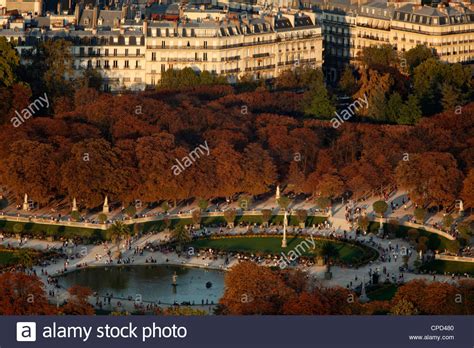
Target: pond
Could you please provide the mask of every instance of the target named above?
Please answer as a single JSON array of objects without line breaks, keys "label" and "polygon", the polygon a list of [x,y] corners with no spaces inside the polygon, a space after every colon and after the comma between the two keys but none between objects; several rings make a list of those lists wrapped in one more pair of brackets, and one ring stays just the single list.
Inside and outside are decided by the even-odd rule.
[{"label": "pond", "polygon": [[[138,298],[146,302],[153,302],[165,304],[188,302],[202,305],[202,301],[216,304],[224,292],[224,271],[167,265],[144,265],[142,266],[129,266],[95,267],[83,269],[68,273],[59,279],[59,284],[66,288],[76,285],[87,286],[103,297],[106,293],[113,294],[114,298],[128,299],[130,295],[134,300]],[[176,286],[173,286],[173,277],[176,272]]]}]

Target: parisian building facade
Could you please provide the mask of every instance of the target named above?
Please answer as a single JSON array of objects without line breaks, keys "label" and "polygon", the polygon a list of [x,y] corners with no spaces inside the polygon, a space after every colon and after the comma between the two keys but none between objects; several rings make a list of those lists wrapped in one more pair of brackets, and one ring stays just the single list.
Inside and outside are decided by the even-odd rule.
[{"label": "parisian building facade", "polygon": [[77,72],[89,67],[99,70],[104,78],[104,89],[114,91],[124,89],[141,90],[158,84],[164,70],[190,67],[196,71],[207,71],[226,76],[231,82],[245,75],[258,79],[269,79],[277,76],[284,70],[300,65],[321,67],[324,60],[325,68],[340,68],[349,63],[356,63],[358,55],[364,47],[388,44],[401,53],[421,44],[435,50],[442,61],[468,63],[474,62],[474,6],[466,2],[454,2],[432,6],[423,6],[415,2],[367,2],[351,0],[312,0],[267,2],[262,0],[246,1],[197,0],[188,4],[107,3],[93,7],[69,3],[69,9],[62,10],[59,4],[56,12],[37,17],[34,12],[17,10],[16,17],[4,9],[0,19],[0,35],[15,43],[25,61],[38,41],[59,38],[71,41],[74,66]]}]

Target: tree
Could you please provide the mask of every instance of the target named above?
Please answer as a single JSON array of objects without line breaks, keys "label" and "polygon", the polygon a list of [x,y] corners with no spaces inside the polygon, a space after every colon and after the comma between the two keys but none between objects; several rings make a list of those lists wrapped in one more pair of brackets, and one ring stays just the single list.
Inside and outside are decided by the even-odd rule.
[{"label": "tree", "polygon": [[315,289],[312,293],[305,291],[292,297],[284,304],[283,311],[283,315],[327,315],[331,313],[330,305],[319,289]]},{"label": "tree", "polygon": [[169,209],[169,205],[167,201],[163,201],[161,205],[162,210],[166,213],[167,213]]},{"label": "tree", "polygon": [[368,101],[370,107],[364,108],[360,108],[357,113],[364,116],[369,116],[378,120],[385,120],[385,116],[386,100],[385,95],[388,94],[394,82],[393,79],[389,73],[381,73],[372,69],[362,69],[360,72],[359,89],[353,98],[360,98]]},{"label": "tree", "polygon": [[454,111],[456,107],[463,104],[461,100],[460,99],[461,97],[459,91],[458,91],[450,84],[446,82],[444,84],[443,82],[441,89],[442,97],[442,101],[443,111],[447,112],[448,111]]},{"label": "tree", "polygon": [[328,209],[331,205],[331,199],[327,197],[321,197],[323,196],[316,198],[316,204],[319,208],[324,210]]},{"label": "tree", "polygon": [[129,226],[125,224],[121,221],[116,221],[109,227],[108,232],[108,234],[112,241],[116,244],[117,248],[118,250],[121,242],[125,237],[129,237],[131,235],[131,231]]},{"label": "tree", "polygon": [[398,92],[394,92],[390,97],[387,102],[386,112],[386,117],[388,121],[392,122],[396,122],[400,119],[401,115],[401,108],[402,110],[404,104],[402,98]]},{"label": "tree", "polygon": [[284,282],[278,274],[267,267],[259,266],[252,262],[245,261],[237,264],[228,271],[225,276],[225,291],[219,303],[224,306],[227,314],[236,315],[259,315],[266,314],[268,315],[281,313],[281,307],[295,294],[292,290],[286,286]]},{"label": "tree", "polygon": [[40,76],[45,86],[47,93],[51,100],[64,95],[70,95],[72,86],[69,79],[73,76],[73,62],[71,48],[72,44],[70,42],[63,39],[59,39],[57,40],[47,40],[40,43],[38,48],[36,57],[33,58],[33,65],[38,65],[41,74]]},{"label": "tree", "polygon": [[296,212],[296,216],[300,224],[305,224],[307,219],[308,213],[306,209],[298,209]]},{"label": "tree", "polygon": [[71,153],[66,161],[62,163],[61,170],[61,185],[68,193],[68,197],[81,197],[83,204],[88,208],[93,208],[101,204],[105,196],[113,196],[119,192],[127,174],[120,169],[121,162],[116,151],[109,142],[103,139],[88,139],[75,143],[70,150]]},{"label": "tree", "polygon": [[12,190],[16,193],[18,197],[22,197],[26,191],[28,195],[40,204],[48,204],[56,195],[59,184],[57,175],[50,175],[59,171],[59,159],[53,146],[49,144],[41,143],[37,141],[25,140],[21,139],[10,144],[10,149],[8,157],[4,161],[5,170],[4,181],[8,186]]},{"label": "tree", "polygon": [[358,219],[358,225],[363,232],[367,232],[368,227],[370,223],[370,221],[367,215],[360,215]]},{"label": "tree", "polygon": [[330,97],[326,87],[325,87],[323,83],[314,86],[306,93],[303,99],[304,106],[303,107],[305,114],[311,117],[318,118],[325,118],[325,119],[333,117],[336,110],[333,99]]},{"label": "tree", "polygon": [[346,66],[339,82],[339,87],[347,96],[351,96],[355,94],[357,90],[357,84],[356,79],[353,72],[353,68],[350,65]]},{"label": "tree", "polygon": [[404,299],[402,299],[392,306],[391,310],[391,314],[398,315],[418,315],[419,313],[416,307],[410,302]]},{"label": "tree", "polygon": [[96,69],[87,67],[84,71],[83,69],[82,75],[78,80],[76,83],[78,89],[79,88],[85,88],[89,89],[90,88],[94,89],[98,91],[100,90],[103,84],[103,78],[99,71]]},{"label": "tree", "polygon": [[98,219],[100,223],[104,224],[107,220],[108,218],[106,214],[102,213],[101,213],[99,214],[98,215]]},{"label": "tree", "polygon": [[74,221],[79,222],[82,220],[82,217],[80,213],[78,212],[80,211],[72,211],[70,215],[71,215],[71,217]]},{"label": "tree", "polygon": [[402,68],[406,68],[404,69],[412,75],[414,69],[422,63],[427,60],[431,58],[436,58],[435,54],[432,49],[429,48],[425,45],[417,45],[417,46],[403,53],[403,57],[405,61],[402,61]]},{"label": "tree", "polygon": [[463,185],[461,193],[461,197],[463,200],[464,205],[469,208],[474,208],[474,169],[471,169],[466,177],[463,182]]},{"label": "tree", "polygon": [[331,242],[325,242],[320,245],[318,253],[320,257],[322,257],[327,267],[327,273],[331,273],[330,272],[331,263],[339,257],[339,249]]},{"label": "tree", "polygon": [[345,185],[341,177],[335,174],[323,174],[321,177],[317,186],[317,188],[319,195],[332,199],[340,196],[344,193],[345,189]]},{"label": "tree", "polygon": [[249,210],[252,203],[252,196],[248,195],[244,195],[239,197],[239,207],[243,210]]},{"label": "tree", "polygon": [[269,209],[262,209],[261,214],[262,212],[262,221],[264,225],[268,225],[268,223],[272,216],[272,211]]},{"label": "tree", "polygon": [[393,46],[386,44],[378,47],[372,46],[364,47],[360,53],[359,58],[364,65],[371,69],[385,69],[398,63],[398,57],[396,51]]},{"label": "tree", "polygon": [[178,243],[181,248],[183,244],[187,243],[191,240],[191,236],[189,232],[183,225],[179,224],[173,229],[172,234],[172,238]]},{"label": "tree", "polygon": [[10,272],[6,272],[1,274],[0,275],[0,315],[47,315],[54,314],[54,308],[48,302],[43,283],[37,276],[29,275],[19,272],[14,273]]},{"label": "tree", "polygon": [[164,89],[166,88],[171,89],[181,89],[195,86],[204,85],[208,85],[223,84],[227,83],[226,77],[222,76],[218,76],[215,74],[208,72],[204,72],[200,74],[197,72],[195,72],[192,68],[176,69],[171,68],[162,73],[160,83],[157,88]]},{"label": "tree", "polygon": [[137,213],[137,209],[136,209],[135,205],[130,205],[124,210],[125,214],[126,214],[131,218],[133,218],[136,214]]},{"label": "tree", "polygon": [[383,217],[388,208],[388,204],[384,201],[383,201],[380,200],[373,203],[373,208],[376,213],[381,217]]},{"label": "tree", "polygon": [[196,209],[192,211],[192,218],[193,224],[197,225],[200,224],[201,220],[201,211],[198,209]]},{"label": "tree", "polygon": [[467,97],[472,94],[472,78],[470,68],[464,67],[460,63],[452,64],[448,64],[439,61],[433,58],[429,58],[414,69],[413,80],[413,85],[415,93],[420,101],[424,115],[429,115],[440,111],[443,104],[447,109],[462,104]]},{"label": "tree", "polygon": [[224,211],[224,217],[229,226],[231,226],[234,224],[236,216],[236,210],[234,209],[228,209]]},{"label": "tree", "polygon": [[417,221],[423,224],[426,218],[427,214],[427,213],[426,209],[422,208],[423,207],[419,207],[414,210],[414,215]]},{"label": "tree", "polygon": [[20,249],[17,254],[16,257],[16,262],[17,264],[22,266],[27,269],[32,267],[34,263],[34,259],[31,251],[26,249]]},{"label": "tree", "polygon": [[443,227],[447,230],[449,230],[451,227],[454,221],[452,215],[448,214],[443,217]]},{"label": "tree", "polygon": [[17,52],[11,43],[7,41],[5,37],[0,37],[0,87],[2,86],[9,87],[13,85],[17,79],[16,74],[16,70],[20,64],[20,60],[19,56]]},{"label": "tree", "polygon": [[409,229],[407,233],[408,238],[412,244],[415,244],[417,239],[419,235],[419,233],[417,229]]},{"label": "tree", "polygon": [[209,202],[209,201],[205,199],[200,198],[202,199],[198,199],[198,207],[202,210],[200,211],[204,211],[208,208]]},{"label": "tree", "polygon": [[428,204],[433,202],[439,205],[448,205],[456,199],[461,187],[461,173],[458,169],[456,160],[450,153],[432,152],[425,152],[423,153],[410,155],[410,161],[400,161],[395,171],[395,175],[398,185],[408,191],[412,200],[416,203],[422,205]]},{"label": "tree", "polygon": [[61,307],[61,311],[66,315],[94,315],[95,313],[94,307],[89,303],[89,298],[93,293],[91,289],[89,288],[77,285],[74,285],[68,289],[69,297],[66,304]]},{"label": "tree", "polygon": [[375,120],[382,121],[387,121],[388,119],[386,114],[387,106],[387,101],[384,90],[376,90],[370,95],[369,99],[369,105],[367,109],[367,116]]},{"label": "tree", "polygon": [[402,105],[400,107],[398,115],[400,115],[396,119],[397,124],[409,124],[411,125],[416,123],[422,116],[422,111],[420,106],[419,101],[416,95],[409,95],[407,101]]},{"label": "tree", "polygon": [[277,203],[279,206],[281,210],[285,210],[288,209],[288,208],[291,203],[291,199],[289,197],[285,196],[281,196],[277,201]]}]

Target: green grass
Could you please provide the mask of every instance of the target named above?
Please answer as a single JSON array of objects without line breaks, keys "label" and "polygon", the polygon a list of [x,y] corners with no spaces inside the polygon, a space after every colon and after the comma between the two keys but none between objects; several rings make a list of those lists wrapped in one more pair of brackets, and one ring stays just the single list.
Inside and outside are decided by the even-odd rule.
[{"label": "green grass", "polygon": [[[53,237],[54,239],[67,238],[80,238],[85,241],[93,242],[107,240],[107,235],[106,230],[85,228],[69,226],[62,226],[54,224],[40,224],[29,222],[28,223],[0,220],[0,231],[12,233],[27,234],[38,238]],[[139,229],[143,229],[144,234],[151,231],[161,231],[165,229],[165,223],[162,221],[151,221],[143,223],[139,223]],[[221,224],[226,224],[224,217],[220,216],[202,217],[201,225],[206,226]],[[247,215],[249,216],[236,216],[236,224],[241,222],[262,224],[262,220],[261,216]],[[175,218],[170,220],[170,228],[174,228],[181,225],[192,225],[192,218],[187,218],[179,219]],[[308,217],[307,222],[308,225],[317,224],[327,219],[323,217]],[[283,223],[283,215],[272,216],[271,223]],[[289,225],[299,225],[295,216],[289,218]],[[132,231],[135,226],[131,225]]]},{"label": "green grass", "polygon": [[462,274],[467,273],[474,277],[474,263],[464,262],[451,261],[439,260],[432,260],[421,267],[422,270],[430,272],[434,271],[439,274],[449,273]]},{"label": "green grass", "polygon": [[12,233],[26,234],[41,238],[48,237],[52,237],[56,239],[63,238],[74,238],[78,237],[87,240],[93,241],[104,240],[105,232],[104,230],[68,226],[52,225],[18,222],[0,220],[0,230]]},{"label": "green grass", "polygon": [[13,250],[0,250],[0,267],[2,266],[6,266],[15,264],[17,260],[17,256],[15,251]]},{"label": "green grass", "polygon": [[[286,249],[281,248],[281,237],[235,237],[211,239],[199,239],[191,242],[189,245],[195,248],[200,249],[209,248],[226,251],[280,255],[282,252],[286,255],[297,246],[300,246],[298,250],[301,250],[303,256],[310,257],[316,256],[318,247],[328,240],[314,239],[315,243],[315,250],[311,250],[312,244],[310,241],[304,243],[305,239],[298,237],[289,237],[288,241],[288,245]],[[348,243],[333,241],[328,242],[335,244],[339,251],[339,261],[346,264],[356,264],[377,256],[376,251],[372,249]]]},{"label": "green grass", "polygon": [[[453,241],[439,235],[427,231],[422,229],[416,229],[420,236],[424,236],[428,238],[427,245],[429,249],[442,251],[446,249],[452,252],[456,252],[457,253],[460,247],[459,242],[460,241],[454,240]],[[409,230],[414,228],[401,225],[396,226],[385,222],[384,227],[385,232],[389,233],[391,229],[396,230],[395,235],[398,238],[406,238]],[[371,222],[369,225],[369,232],[376,234],[380,226],[378,222]]]},{"label": "green grass", "polygon": [[[152,230],[161,231],[166,227],[163,221],[148,221],[150,222],[141,223],[144,232],[146,233]],[[259,215],[246,215],[242,216],[236,216],[235,222],[236,226],[239,222],[255,224],[253,223],[262,224],[262,217]],[[203,217],[201,221],[201,225],[206,226],[221,224],[227,225],[224,216],[212,216],[210,217]],[[192,225],[192,218],[175,219],[170,219],[170,229],[180,225]],[[318,224],[325,221],[326,217],[314,216],[309,216],[306,221],[307,226],[312,226],[312,224]],[[283,215],[275,215],[270,219],[270,223],[277,224],[283,224]],[[289,225],[296,226],[299,224],[295,216],[291,216],[289,220]]]},{"label": "green grass", "polygon": [[392,284],[387,284],[389,285],[383,285],[380,287],[374,290],[367,293],[367,295],[371,300],[386,301],[390,300],[394,297],[396,293],[398,288],[396,285]]}]

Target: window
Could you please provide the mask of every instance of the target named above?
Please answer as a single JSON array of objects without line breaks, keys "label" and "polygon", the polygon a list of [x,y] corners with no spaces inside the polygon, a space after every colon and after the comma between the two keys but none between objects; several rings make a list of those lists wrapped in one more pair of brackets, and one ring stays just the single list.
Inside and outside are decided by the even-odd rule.
[{"label": "window", "polygon": [[137,49],[136,52],[136,56],[140,56],[140,49]]},{"label": "window", "polygon": [[129,62],[127,59],[124,64],[125,69],[126,68],[129,68]]},{"label": "window", "polygon": [[204,48],[207,49],[208,47],[208,42],[206,41],[204,41]]},{"label": "window", "polygon": [[117,56],[117,49],[114,49],[114,56]]},{"label": "window", "polygon": [[156,52],[153,52],[152,55],[152,61],[156,61]]},{"label": "window", "polygon": [[106,60],[104,62],[104,68],[108,69],[109,67],[109,62],[110,61]]},{"label": "window", "polygon": [[125,49],[125,56],[128,56],[128,49]]},{"label": "window", "polygon": [[119,61],[115,60],[113,62],[113,68],[118,68],[118,62]]},{"label": "window", "polygon": [[166,47],[166,42],[164,41],[161,42],[161,47],[164,48]]},{"label": "window", "polygon": [[166,67],[165,64],[161,64],[161,73],[164,73],[166,71]]},{"label": "window", "polygon": [[207,53],[203,53],[203,61],[207,61],[208,60]]},{"label": "window", "polygon": [[135,68],[138,69],[140,68],[139,63],[139,61],[136,61]]},{"label": "window", "polygon": [[105,49],[105,54],[103,55],[108,56],[109,54],[109,50],[107,49]]}]

